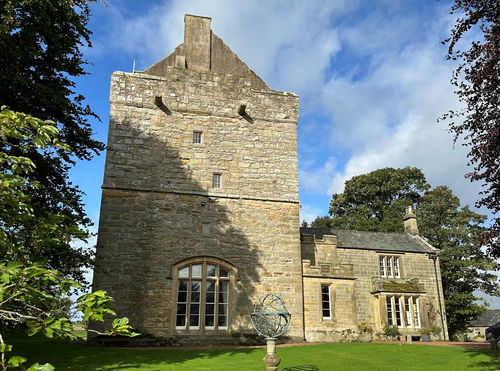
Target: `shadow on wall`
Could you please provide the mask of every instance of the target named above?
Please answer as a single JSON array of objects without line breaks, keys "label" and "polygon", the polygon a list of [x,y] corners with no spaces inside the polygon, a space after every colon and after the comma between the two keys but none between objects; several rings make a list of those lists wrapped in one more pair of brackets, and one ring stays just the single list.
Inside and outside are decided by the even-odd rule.
[{"label": "shadow on wall", "polygon": [[[245,200],[209,197],[207,189],[193,179],[193,171],[211,179],[211,170],[204,170],[191,159],[182,154],[171,144],[190,134],[177,128],[169,132],[169,120],[182,115],[149,110],[149,117],[143,109],[132,109],[123,120],[111,120],[101,211],[93,289],[104,289],[114,297],[114,306],[118,316],[128,316],[133,326],[139,330],[159,336],[169,335],[174,324],[176,293],[174,264],[188,258],[203,257],[214,257],[232,264],[238,271],[230,297],[230,312],[234,333],[251,329],[250,316],[255,288],[259,281],[259,253],[256,247],[249,242],[246,232],[234,227],[245,225],[248,214],[248,204]],[[271,222],[264,218],[248,227],[259,233],[272,233]],[[226,154],[226,161],[232,161],[231,154]]]}]

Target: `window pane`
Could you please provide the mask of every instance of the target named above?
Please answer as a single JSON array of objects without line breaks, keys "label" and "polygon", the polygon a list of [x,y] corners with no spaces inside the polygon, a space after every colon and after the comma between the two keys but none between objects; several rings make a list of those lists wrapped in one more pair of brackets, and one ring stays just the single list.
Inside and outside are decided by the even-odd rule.
[{"label": "window pane", "polygon": [[191,294],[191,302],[196,302],[196,303],[200,302],[200,292],[198,292],[192,291]]},{"label": "window pane", "polygon": [[182,291],[187,291],[188,287],[188,281],[186,280],[180,280],[179,283],[179,290]]},{"label": "window pane", "polygon": [[206,314],[214,314],[215,309],[215,305],[213,304],[207,304],[206,307]]},{"label": "window pane", "polygon": [[187,296],[187,292],[183,291],[179,291],[178,296],[178,302],[186,302]]},{"label": "window pane", "polygon": [[400,257],[394,257],[393,264],[394,262],[394,274],[396,278],[400,278],[399,258]]},{"label": "window pane", "polygon": [[191,304],[190,307],[190,313],[191,315],[195,314],[195,315],[199,314],[199,304]]},{"label": "window pane", "polygon": [[215,294],[213,293],[207,293],[206,296],[206,303],[215,303]]},{"label": "window pane", "polygon": [[225,269],[221,268],[219,268],[219,276],[222,277],[227,277],[229,276],[229,272]]},{"label": "window pane", "polygon": [[179,277],[184,278],[185,278],[189,277],[189,266],[185,267],[179,270]]},{"label": "window pane", "polygon": [[206,285],[206,289],[207,293],[213,293],[215,292],[216,282],[214,281],[208,281],[207,279]]},{"label": "window pane", "polygon": [[393,315],[392,298],[393,297],[389,296],[386,298],[387,312],[387,317],[389,326],[393,326],[394,324]]},{"label": "window pane", "polygon": [[394,299],[395,311],[396,319],[396,323],[398,327],[402,327],[402,321],[400,303],[400,297],[395,297]]},{"label": "window pane", "polygon": [[185,326],[185,322],[186,316],[184,315],[177,315],[176,318],[176,326],[180,327],[180,326],[184,327]]},{"label": "window pane", "polygon": [[227,305],[225,304],[219,304],[218,309],[219,313],[219,317],[221,315],[226,315],[227,313]]},{"label": "window pane", "polygon": [[186,304],[178,304],[177,307],[177,314],[180,315],[186,314]]},{"label": "window pane", "polygon": [[413,309],[414,319],[414,326],[416,327],[420,327],[419,307],[419,298],[415,298],[414,301]]},{"label": "window pane", "polygon": [[214,325],[214,316],[212,315],[206,315],[205,318],[205,326],[213,327]]},{"label": "window pane", "polygon": [[226,281],[220,281],[219,286],[219,303],[227,303],[227,296],[228,282]]},{"label": "window pane", "polygon": [[412,304],[411,301],[411,297],[405,296],[404,299],[404,309],[406,326],[408,327],[412,327],[412,313],[411,308]]},{"label": "window pane", "polygon": [[192,266],[192,277],[201,277],[202,273],[202,266],[201,264],[197,264]]},{"label": "window pane", "polygon": [[189,320],[189,326],[192,327],[198,327],[199,325],[199,316],[197,315],[190,315]]},{"label": "window pane", "polygon": [[322,291],[321,297],[322,317],[327,319],[331,319],[330,296],[330,289],[329,285],[321,285],[321,293]]},{"label": "window pane", "polygon": [[223,327],[227,326],[227,317],[225,316],[220,316],[219,314],[218,326]]},{"label": "window pane", "polygon": [[380,275],[381,277],[385,277],[386,276],[385,265],[385,258],[381,256],[379,257]]},{"label": "window pane", "polygon": [[392,258],[386,257],[386,261],[387,277],[393,277],[392,266]]},{"label": "window pane", "polygon": [[216,266],[212,265],[207,265],[207,276],[210,277],[215,277],[216,275]]},{"label": "window pane", "polygon": [[198,144],[200,144],[202,142],[201,137],[202,139],[202,132],[195,132],[197,131],[193,132],[193,143]]},{"label": "window pane", "polygon": [[213,178],[212,187],[215,188],[220,188],[221,186],[221,174],[213,174]]},{"label": "window pane", "polygon": [[227,303],[227,293],[223,292],[219,292],[219,303]]}]

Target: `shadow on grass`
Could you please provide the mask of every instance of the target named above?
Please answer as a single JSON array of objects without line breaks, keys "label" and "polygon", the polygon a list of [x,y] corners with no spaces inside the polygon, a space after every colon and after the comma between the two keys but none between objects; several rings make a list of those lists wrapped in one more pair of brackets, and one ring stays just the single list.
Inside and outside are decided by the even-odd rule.
[{"label": "shadow on grass", "polygon": [[245,348],[198,350],[138,350],[96,347],[45,339],[41,337],[29,338],[25,336],[17,336],[9,339],[9,343],[14,345],[14,354],[24,356],[29,359],[28,365],[37,362],[43,363],[49,362],[58,370],[120,370],[124,369],[137,370],[160,370],[164,369],[173,370],[181,369],[200,370],[216,370],[220,362],[231,369],[236,368],[244,370],[255,369],[255,364],[260,365],[262,357],[265,353],[265,349]]},{"label": "shadow on grass", "polygon": [[289,367],[283,369],[283,371],[317,371],[321,370],[316,366],[314,365],[301,365],[297,366]]},{"label": "shadow on grass", "polygon": [[[500,351],[492,350],[486,350],[482,349],[482,350],[470,348],[466,348],[466,354],[472,358],[480,357],[483,358],[482,360],[473,363],[473,366],[486,370],[497,371],[500,369]],[[488,360],[484,360],[485,356]]]}]

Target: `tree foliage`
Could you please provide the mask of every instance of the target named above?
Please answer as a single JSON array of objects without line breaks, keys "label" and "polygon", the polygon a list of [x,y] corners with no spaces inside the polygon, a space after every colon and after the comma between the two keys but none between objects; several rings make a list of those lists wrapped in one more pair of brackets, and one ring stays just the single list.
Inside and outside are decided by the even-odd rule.
[{"label": "tree foliage", "polygon": [[416,204],[423,192],[430,187],[420,169],[409,167],[401,169],[388,168],[380,169],[364,175],[356,176],[346,182],[343,193],[333,195],[330,204],[329,213],[332,218],[325,218],[314,221],[312,227],[320,227],[320,223],[331,228],[386,232],[403,232],[403,226],[401,222],[406,206]]},{"label": "tree foliage", "polygon": [[440,250],[440,264],[448,327],[450,334],[456,334],[465,331],[468,324],[484,312],[485,306],[475,295],[475,291],[481,291],[494,296],[500,296],[497,276],[490,272],[499,270],[499,265],[493,260],[487,257],[477,242],[477,238],[485,229],[482,225],[487,218],[470,210],[467,206],[460,208],[460,201],[447,186],[438,186],[424,194],[420,200],[417,212],[420,234],[428,240],[432,245]]},{"label": "tree foliage", "polygon": [[[465,110],[452,110],[442,117],[451,120],[449,128],[454,135],[455,142],[463,137],[464,145],[469,147],[469,164],[473,166],[473,171],[465,176],[474,181],[478,181],[484,184],[482,196],[475,206],[485,206],[497,215],[491,227],[481,237],[493,256],[500,257],[500,2],[496,0],[455,0],[450,12],[459,16],[451,32],[451,37],[443,42],[448,44],[448,59],[460,61],[450,81],[455,87],[459,100],[465,103]],[[475,30],[478,37],[468,45],[466,50],[462,50],[460,46],[471,29]]]},{"label": "tree foliage", "polygon": [[[48,337],[63,337],[72,339],[76,338],[69,318],[65,317],[58,309],[61,298],[67,297],[71,290],[82,288],[80,284],[73,280],[66,278],[63,272],[47,268],[46,260],[40,260],[40,254],[35,254],[39,250],[43,251],[46,246],[63,240],[67,242],[84,234],[77,226],[69,226],[64,223],[66,216],[47,212],[42,220],[34,212],[33,199],[26,189],[36,189],[42,185],[28,178],[35,171],[36,166],[30,155],[33,151],[60,150],[71,152],[70,147],[58,139],[58,131],[53,122],[34,118],[23,113],[12,112],[3,106],[0,113],[0,138],[1,148],[7,149],[16,148],[16,156],[0,150],[0,165],[3,170],[0,174],[0,262],[0,322],[5,324],[10,322],[27,324],[30,335],[41,333]],[[111,308],[112,299],[103,290],[81,296],[77,302],[77,309],[83,311],[83,321],[104,321],[104,315],[116,315]],[[6,357],[13,347],[4,342],[3,337],[0,333],[0,370],[17,367],[27,360],[22,357]],[[104,334],[134,336],[126,318],[113,320],[112,328]],[[28,370],[53,369],[50,365],[40,365],[34,364]]]},{"label": "tree foliage", "polygon": [[479,290],[492,295],[500,296],[500,290],[497,277],[490,271],[499,270],[499,265],[485,254],[477,242],[477,237],[486,230],[482,225],[486,217],[472,211],[467,207],[461,207],[459,200],[447,186],[440,186],[431,190],[421,170],[414,168],[405,168],[401,169],[385,168],[366,174],[354,177],[346,182],[344,192],[333,196],[330,205],[330,216],[320,217],[311,223],[314,228],[332,228],[384,232],[403,232],[403,218],[406,205],[414,205],[418,219],[420,235],[429,241],[432,245],[440,250],[440,262],[447,318],[450,335],[465,329],[468,322],[478,317],[487,308],[474,293]]},{"label": "tree foliage", "polygon": [[[67,229],[66,235],[84,239],[88,236],[88,227],[92,224],[84,212],[81,191],[68,180],[68,171],[76,159],[88,159],[103,148],[103,144],[91,138],[92,130],[88,119],[96,116],[84,102],[84,97],[76,93],[74,78],[85,74],[85,63],[80,48],[90,46],[90,32],[87,27],[89,16],[89,0],[0,0],[1,11],[0,20],[0,62],[2,69],[0,76],[0,106],[7,106],[10,110],[24,113],[42,120],[50,120],[56,123],[61,140],[73,149],[70,153],[60,146],[43,150],[29,146],[26,154],[36,167],[36,171],[26,173],[22,192],[30,197],[32,215],[37,216],[31,221],[37,224],[30,226],[25,224],[26,228],[18,232],[18,238],[22,238],[27,249],[31,249],[31,256],[45,260],[48,268],[55,269],[84,283],[82,268],[90,266],[91,252],[83,248],[75,249],[70,246],[70,239],[62,238],[49,241],[44,237],[46,243],[40,244],[39,238],[42,233],[50,235],[50,231],[35,220],[47,220],[57,215],[58,223]],[[10,142],[0,142],[0,151],[11,157],[22,156],[22,149],[15,138]]]}]

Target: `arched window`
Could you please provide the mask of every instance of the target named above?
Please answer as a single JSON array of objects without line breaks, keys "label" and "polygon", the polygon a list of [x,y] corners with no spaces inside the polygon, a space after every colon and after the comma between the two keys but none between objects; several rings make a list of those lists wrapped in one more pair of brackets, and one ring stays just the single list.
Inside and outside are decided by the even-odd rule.
[{"label": "arched window", "polygon": [[177,272],[177,295],[175,324],[177,330],[227,330],[229,319],[228,312],[230,276],[231,268],[227,266],[208,259],[203,259],[203,261],[197,261],[180,265]]}]

